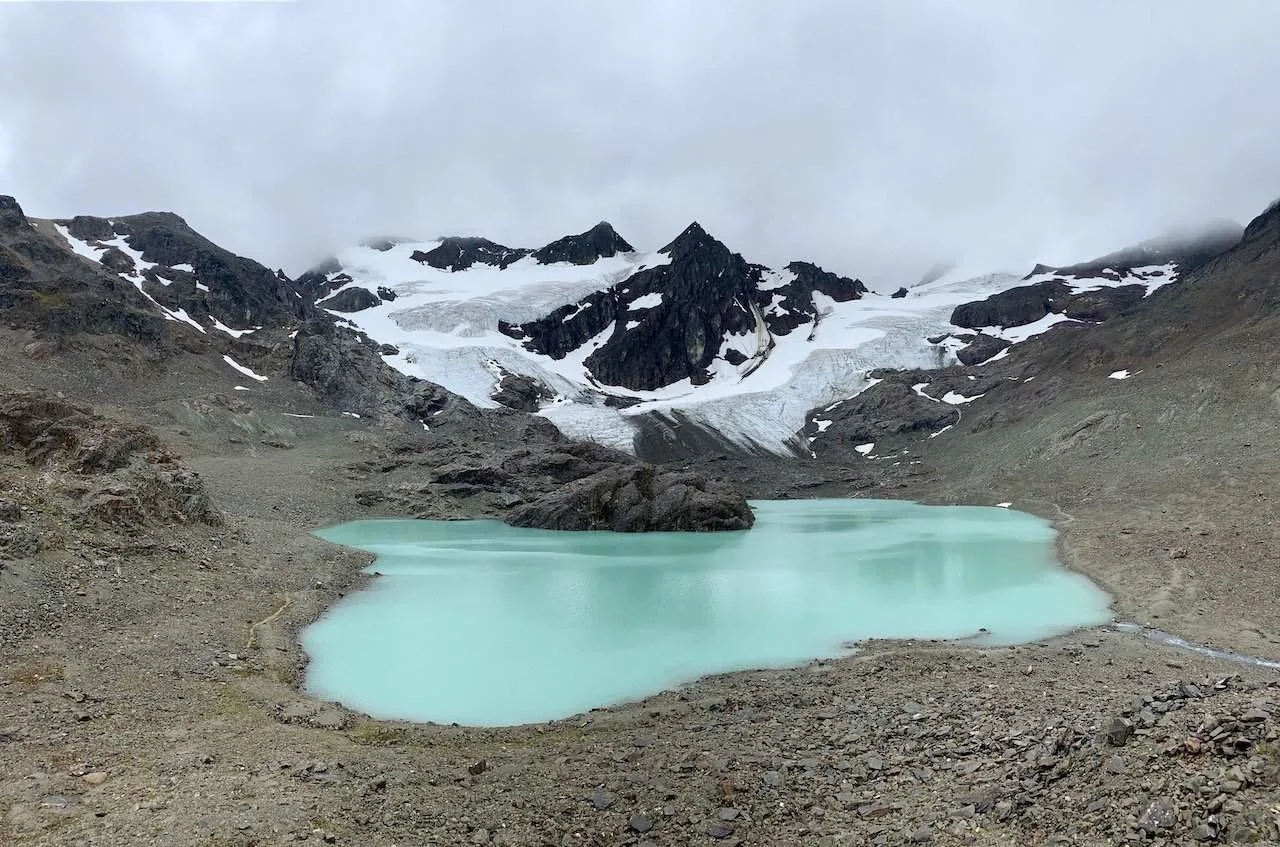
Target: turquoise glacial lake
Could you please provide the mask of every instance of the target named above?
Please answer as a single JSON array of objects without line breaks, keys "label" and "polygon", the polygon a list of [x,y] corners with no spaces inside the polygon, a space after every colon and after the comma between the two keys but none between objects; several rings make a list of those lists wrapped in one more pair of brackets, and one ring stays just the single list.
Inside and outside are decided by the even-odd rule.
[{"label": "turquoise glacial lake", "polygon": [[316,533],[326,540],[376,553],[377,579],[341,600],[301,634],[310,661],[305,686],[312,693],[380,718],[490,726],[545,721],[644,697],[708,674],[753,668],[787,666],[845,653],[849,641],[872,638],[952,639],[979,636],[988,644],[1028,642],[1110,620],[1109,597],[1089,580],[1056,564],[1051,526],[1032,515],[994,507],[934,507],[899,501],[800,500],[754,502],[758,522],[750,531],[730,533],[573,533],[512,528],[497,521],[370,520],[347,523]]}]

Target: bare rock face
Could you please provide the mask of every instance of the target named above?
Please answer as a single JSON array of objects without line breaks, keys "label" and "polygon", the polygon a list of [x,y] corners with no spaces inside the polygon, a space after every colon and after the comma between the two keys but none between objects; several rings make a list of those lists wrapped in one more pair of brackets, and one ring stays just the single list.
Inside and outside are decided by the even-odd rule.
[{"label": "bare rock face", "polygon": [[379,306],[383,302],[381,298],[365,288],[353,287],[345,290],[324,301],[320,305],[326,309],[346,313],[352,313]]},{"label": "bare rock face", "polygon": [[1011,345],[1010,341],[982,333],[978,333],[967,346],[957,351],[957,358],[963,364],[968,366],[981,364],[999,353]]},{"label": "bare rock face", "polygon": [[1065,281],[1051,280],[1046,282],[1012,288],[992,295],[982,300],[960,305],[955,308],[950,319],[954,325],[975,329],[996,326],[1018,326],[1034,322],[1053,312],[1063,311],[1058,302],[1064,300],[1071,294],[1071,288]]},{"label": "bare rock face", "polygon": [[399,418],[412,421],[423,421],[450,402],[465,403],[462,399],[449,394],[438,385],[402,374],[383,363],[381,348],[363,335],[319,317],[300,325],[294,340],[289,372],[291,377],[313,389],[320,400],[343,410],[378,419]]},{"label": "bare rock face", "polygon": [[491,396],[497,402],[511,409],[532,413],[538,411],[542,401],[551,399],[553,395],[545,385],[531,376],[509,373],[504,373],[496,389]]},{"label": "bare rock face", "polygon": [[19,453],[29,465],[40,468],[49,486],[74,501],[77,512],[94,521],[123,528],[155,522],[221,524],[222,518],[213,506],[198,475],[181,464],[176,456],[164,447],[150,429],[113,420],[94,414],[91,409],[32,392],[0,393],[0,453]]},{"label": "bare rock face", "polygon": [[525,248],[511,248],[480,237],[448,237],[443,239],[439,245],[427,252],[416,251],[410,256],[414,260],[438,269],[454,272],[464,270],[475,264],[481,264],[504,268],[533,252]]},{"label": "bare rock face", "polygon": [[607,469],[567,485],[511,512],[505,520],[511,526],[575,531],[608,530],[619,532],[745,530],[754,524],[754,516],[744,497],[727,484],[713,481],[698,473],[665,470],[649,465],[629,465]]}]

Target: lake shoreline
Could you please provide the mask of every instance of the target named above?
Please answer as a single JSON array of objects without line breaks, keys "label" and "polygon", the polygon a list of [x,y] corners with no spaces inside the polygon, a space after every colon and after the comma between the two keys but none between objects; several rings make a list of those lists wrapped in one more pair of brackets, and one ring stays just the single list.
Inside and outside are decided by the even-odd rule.
[{"label": "lake shoreline", "polygon": [[[0,745],[0,801],[0,830],[20,844],[160,844],[183,838],[242,846],[291,839],[357,845],[404,843],[578,845],[580,832],[605,843],[788,845],[877,843],[1035,844],[1057,834],[1080,846],[1123,840],[1155,801],[1174,801],[1182,835],[1208,825],[1243,826],[1249,814],[1208,810],[1215,796],[1186,796],[1179,786],[1192,776],[1220,786],[1229,767],[1248,765],[1226,746],[1279,731],[1277,674],[1198,656],[1121,633],[1094,628],[1015,648],[904,641],[863,643],[855,655],[788,668],[713,675],[640,701],[547,723],[491,729],[374,720],[300,693],[306,660],[296,635],[341,596],[367,584],[370,556],[314,538],[306,528],[368,515],[351,501],[358,484],[341,471],[349,443],[339,436],[263,457],[196,456],[192,461],[229,517],[223,529],[177,528],[171,542],[143,556],[120,553],[127,602],[88,607],[69,584],[42,599],[74,604],[75,626],[57,628],[9,653],[0,698],[20,740]],[[1061,562],[1114,590],[1118,609],[1143,611],[1173,564],[1164,535],[1190,520],[1180,514],[1156,516],[1142,529],[1105,503],[1073,507],[1057,524]],[[1162,627],[1199,642],[1268,655],[1235,629],[1192,614],[1210,601],[1204,593]],[[928,488],[876,490],[875,495],[987,505],[1006,500],[1029,511],[1037,490],[958,491],[922,479]],[[1249,808],[1266,809],[1275,791],[1262,777],[1230,795]],[[1236,727],[1204,742],[1198,754],[1174,753],[1211,718]],[[107,774],[98,786],[85,782],[79,772]],[[1124,743],[1100,740],[1114,723]],[[64,808],[43,804],[55,797],[73,797]]]}]

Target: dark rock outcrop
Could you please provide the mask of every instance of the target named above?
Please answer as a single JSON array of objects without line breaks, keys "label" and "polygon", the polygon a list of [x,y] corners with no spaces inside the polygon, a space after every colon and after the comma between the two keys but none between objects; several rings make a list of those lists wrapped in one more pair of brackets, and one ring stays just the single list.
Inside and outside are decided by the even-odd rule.
[{"label": "dark rock outcrop", "polygon": [[491,396],[494,401],[514,410],[533,413],[539,410],[542,401],[551,399],[553,393],[542,383],[530,376],[506,372],[503,375]]},{"label": "dark rock outcrop", "polygon": [[1077,293],[1066,298],[1062,303],[1062,314],[1073,319],[1094,322],[1104,321],[1126,313],[1137,307],[1147,295],[1146,285],[1134,284]]},{"label": "dark rock outcrop", "polygon": [[[814,299],[814,293],[821,293],[839,302],[859,299],[868,290],[860,280],[841,277],[809,262],[794,261],[785,266],[794,276],[793,281],[781,287],[756,293],[756,300],[764,310],[766,325],[773,335],[785,335],[802,325],[807,325],[820,319],[819,310]],[[775,298],[779,298],[776,306],[772,308]]]},{"label": "dark rock outcrop", "polygon": [[649,465],[633,465],[608,469],[564,486],[559,490],[512,511],[505,520],[513,526],[575,531],[606,530],[621,532],[673,531],[716,531],[748,529],[754,524],[754,516],[744,497],[724,483],[713,482],[700,474],[662,469]]},{"label": "dark rock outcrop", "polygon": [[352,313],[379,306],[382,301],[379,297],[365,288],[357,287],[347,288],[318,304],[325,309],[345,313]]},{"label": "dark rock outcrop", "polygon": [[325,318],[317,317],[300,326],[294,339],[289,372],[291,377],[311,387],[321,401],[338,409],[381,420],[397,419],[420,422],[449,405],[466,404],[465,400],[450,394],[438,385],[402,374],[382,362],[380,346],[362,334],[338,325]]},{"label": "dark rock outcrop", "polygon": [[72,236],[83,241],[106,241],[114,239],[116,234],[110,222],[101,218],[90,216],[81,215],[73,218],[65,224]]},{"label": "dark rock outcrop", "polygon": [[522,248],[510,248],[484,238],[476,237],[445,237],[438,246],[429,251],[416,251],[410,256],[414,260],[438,269],[454,271],[464,270],[478,263],[503,268],[528,255],[532,251]]},{"label": "dark rock outcrop", "polygon": [[13,232],[29,224],[20,206],[14,197],[6,195],[0,195],[0,232]]},{"label": "dark rock outcrop", "polygon": [[[821,413],[820,417],[833,423],[821,434],[825,441],[838,440],[852,446],[900,436],[920,437],[952,425],[960,420],[960,413],[955,407],[920,395],[913,390],[907,378],[886,379],[855,396]],[[807,434],[818,435],[814,426]]]},{"label": "dark rock outcrop", "polygon": [[904,298],[909,294],[908,289],[904,287],[900,287],[891,294],[891,298],[896,299],[900,299]]},{"label": "dark rock outcrop", "polygon": [[176,456],[163,446],[149,428],[114,421],[94,413],[91,409],[32,392],[0,393],[0,453],[17,453],[30,465],[41,468],[50,484],[78,504],[79,511],[91,520],[127,528],[151,522],[194,522],[217,525],[223,521],[211,502],[198,475],[181,465]]},{"label": "dark rock outcrop", "polygon": [[1024,325],[1040,319],[1061,308],[1055,308],[1055,302],[1064,299],[1071,294],[1071,288],[1066,282],[1055,280],[1012,288],[992,295],[981,301],[962,304],[954,309],[950,320],[953,325],[974,329],[995,326],[1003,327]]},{"label": "dark rock outcrop", "polygon": [[985,334],[979,333],[964,347],[957,350],[956,356],[961,363],[968,366],[977,365],[986,361],[1011,345],[1010,341]]},{"label": "dark rock outcrop", "polygon": [[[1146,297],[1148,290],[1145,284],[1113,286],[1075,293],[1065,279],[1052,279],[1043,282],[1012,288],[992,295],[983,300],[962,304],[953,310],[950,323],[958,326],[975,329],[997,326],[1003,327],[1018,326],[1034,322],[1050,314],[1062,314],[1071,319],[1098,322],[1131,312]],[[1110,281],[1117,281],[1122,277],[1108,272]]]},{"label": "dark rock outcrop", "polygon": [[533,256],[541,264],[565,262],[581,265],[591,264],[601,258],[611,257],[619,253],[633,252],[634,248],[619,235],[609,223],[602,221],[584,233],[563,237],[533,252]]}]

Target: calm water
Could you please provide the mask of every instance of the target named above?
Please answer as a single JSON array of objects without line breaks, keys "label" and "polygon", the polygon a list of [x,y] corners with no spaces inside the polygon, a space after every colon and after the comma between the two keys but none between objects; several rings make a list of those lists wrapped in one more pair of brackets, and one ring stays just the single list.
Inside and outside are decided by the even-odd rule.
[{"label": "calm water", "polygon": [[302,635],[309,657],[308,690],[378,717],[483,725],[504,725],[561,718],[590,708],[636,699],[709,673],[795,663],[842,653],[842,642],[873,637],[958,638],[989,630],[986,639],[1000,643],[1028,641],[1109,620],[1108,597],[1089,581],[1058,566],[1053,559],[1053,534],[1046,522],[1022,513],[997,508],[929,507],[894,500],[757,501],[755,529],[738,533],[692,534],[567,533],[510,528],[497,521],[442,522],[403,520],[357,521],[319,532],[321,538],[377,553],[380,579],[341,600]]}]

